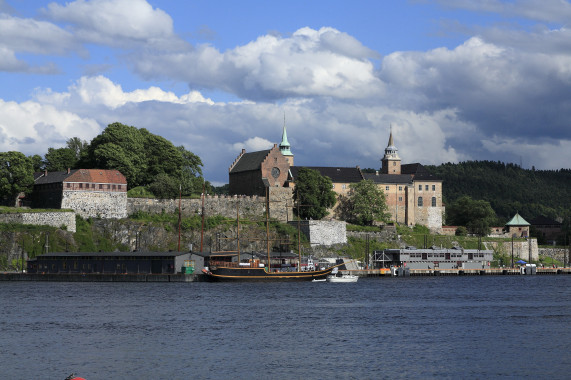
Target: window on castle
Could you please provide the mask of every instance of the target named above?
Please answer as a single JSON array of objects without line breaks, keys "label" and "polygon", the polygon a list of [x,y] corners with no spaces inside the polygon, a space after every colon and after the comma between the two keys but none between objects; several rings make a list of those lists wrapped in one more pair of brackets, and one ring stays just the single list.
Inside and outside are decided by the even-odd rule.
[{"label": "window on castle", "polygon": [[418,185],[418,190],[421,191],[422,191],[422,185]]},{"label": "window on castle", "polygon": [[385,189],[387,191],[389,191],[389,186],[386,186]]},{"label": "window on castle", "polygon": [[103,189],[103,185],[101,184],[99,184],[99,188],[100,190]]},{"label": "window on castle", "polygon": [[429,189],[429,185],[425,185],[425,190],[428,191]]},{"label": "window on castle", "polygon": [[335,184],[332,184],[332,189],[335,189]]},{"label": "window on castle", "polygon": [[423,206],[423,199],[422,197],[418,197],[418,206],[421,207]]},{"label": "window on castle", "polygon": [[402,191],[402,186],[399,186],[399,191]]},{"label": "window on castle", "polygon": [[432,197],[432,207],[436,207],[436,197]]},{"label": "window on castle", "polygon": [[435,191],[436,190],[436,186],[434,185],[432,185],[432,191]]},{"label": "window on castle", "polygon": [[79,185],[80,190],[81,189],[83,188],[83,184],[81,182]]},{"label": "window on castle", "polygon": [[70,183],[67,183],[66,186],[68,188],[70,188]]},{"label": "window on castle", "polygon": [[398,198],[399,202],[402,202],[402,197],[400,197]]}]

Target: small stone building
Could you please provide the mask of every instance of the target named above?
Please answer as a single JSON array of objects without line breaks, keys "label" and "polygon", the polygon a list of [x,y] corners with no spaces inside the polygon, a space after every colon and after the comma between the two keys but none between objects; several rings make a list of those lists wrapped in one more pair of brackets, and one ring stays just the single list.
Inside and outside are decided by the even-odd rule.
[{"label": "small stone building", "polygon": [[506,223],[505,228],[509,236],[518,237],[528,237],[529,235],[530,224],[522,217],[516,211],[516,214],[510,221]]},{"label": "small stone building", "polygon": [[32,197],[32,208],[71,209],[84,218],[94,217],[111,218],[123,218],[127,216],[127,182],[125,176],[117,170],[89,169],[66,170],[68,171],[54,172],[41,172],[34,175],[34,185]]}]

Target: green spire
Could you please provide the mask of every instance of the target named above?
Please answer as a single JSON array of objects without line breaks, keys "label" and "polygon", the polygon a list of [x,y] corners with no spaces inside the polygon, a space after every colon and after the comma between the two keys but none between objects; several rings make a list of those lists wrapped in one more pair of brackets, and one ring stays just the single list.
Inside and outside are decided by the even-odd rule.
[{"label": "green spire", "polygon": [[284,123],[282,136],[282,140],[279,146],[280,152],[281,150],[282,155],[287,156],[293,156],[293,154],[290,149],[290,145],[288,141],[287,136],[285,120],[285,113],[284,116]]}]

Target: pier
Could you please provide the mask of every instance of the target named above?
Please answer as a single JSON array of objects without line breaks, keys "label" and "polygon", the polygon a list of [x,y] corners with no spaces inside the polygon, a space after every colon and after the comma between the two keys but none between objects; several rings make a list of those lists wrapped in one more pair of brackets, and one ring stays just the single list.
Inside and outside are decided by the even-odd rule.
[{"label": "pier", "polygon": [[[514,268],[498,268],[476,269],[408,269],[409,276],[467,276],[490,275],[522,275],[519,267]],[[382,268],[380,269],[358,270],[340,270],[341,273],[356,275],[360,277],[377,277],[394,276],[390,268]],[[537,268],[535,275],[548,275],[571,274],[571,267],[565,268]]]}]

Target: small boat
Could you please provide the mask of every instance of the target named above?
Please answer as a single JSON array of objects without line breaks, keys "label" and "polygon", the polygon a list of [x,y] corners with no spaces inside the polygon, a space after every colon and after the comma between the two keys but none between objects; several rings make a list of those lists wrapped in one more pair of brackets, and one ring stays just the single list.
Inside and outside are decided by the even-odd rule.
[{"label": "small boat", "polygon": [[312,282],[325,282],[326,280],[325,278],[322,278],[318,279],[313,279]]},{"label": "small boat", "polygon": [[342,283],[350,283],[357,282],[359,277],[354,275],[344,274],[342,275],[330,275],[326,277],[327,282]]}]

